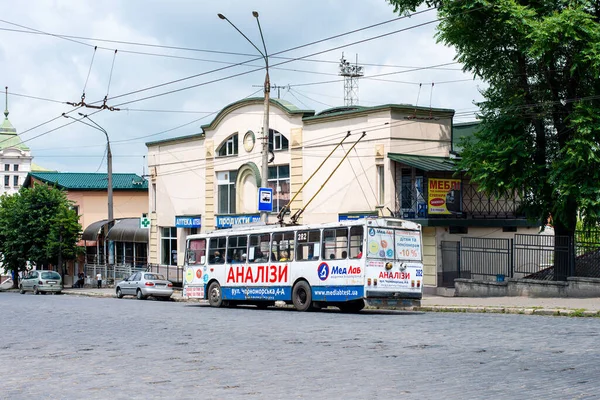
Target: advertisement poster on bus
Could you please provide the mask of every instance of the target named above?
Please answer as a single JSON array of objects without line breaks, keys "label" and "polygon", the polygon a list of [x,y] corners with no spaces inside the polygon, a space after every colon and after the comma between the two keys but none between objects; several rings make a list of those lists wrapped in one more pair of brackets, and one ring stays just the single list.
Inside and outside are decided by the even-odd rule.
[{"label": "advertisement poster on bus", "polygon": [[461,186],[461,180],[455,179],[429,178],[428,181],[428,214],[448,214],[461,213],[462,211]]},{"label": "advertisement poster on bus", "polygon": [[395,235],[395,246],[397,258],[401,260],[407,260],[420,261],[422,256],[421,253],[421,245],[420,234],[418,231],[414,231],[396,230]]},{"label": "advertisement poster on bus", "polygon": [[391,229],[377,227],[379,228],[369,228],[368,233],[368,256],[387,259],[394,259],[394,231]]}]

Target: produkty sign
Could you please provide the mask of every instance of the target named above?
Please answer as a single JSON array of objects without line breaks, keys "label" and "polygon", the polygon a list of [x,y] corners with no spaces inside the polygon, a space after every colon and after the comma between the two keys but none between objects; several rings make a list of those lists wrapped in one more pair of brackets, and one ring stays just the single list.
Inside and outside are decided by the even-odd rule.
[{"label": "produkty sign", "polygon": [[248,214],[244,215],[216,215],[216,228],[230,228],[234,225],[239,225],[246,224],[255,223],[260,221],[260,214]]},{"label": "produkty sign", "polygon": [[176,228],[201,228],[201,216],[176,216],[175,219],[175,224]]},{"label": "produkty sign", "polygon": [[461,198],[461,181],[458,179],[451,179],[429,178],[428,181],[428,214],[448,214],[461,213],[462,209]]}]

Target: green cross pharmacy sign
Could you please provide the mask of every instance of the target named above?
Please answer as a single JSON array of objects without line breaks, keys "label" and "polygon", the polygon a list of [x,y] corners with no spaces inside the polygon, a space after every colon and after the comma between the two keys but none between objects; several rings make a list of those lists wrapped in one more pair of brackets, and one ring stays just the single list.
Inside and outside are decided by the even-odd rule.
[{"label": "green cross pharmacy sign", "polygon": [[147,229],[150,227],[151,223],[150,219],[146,216],[145,215],[141,217],[140,222],[140,229]]}]

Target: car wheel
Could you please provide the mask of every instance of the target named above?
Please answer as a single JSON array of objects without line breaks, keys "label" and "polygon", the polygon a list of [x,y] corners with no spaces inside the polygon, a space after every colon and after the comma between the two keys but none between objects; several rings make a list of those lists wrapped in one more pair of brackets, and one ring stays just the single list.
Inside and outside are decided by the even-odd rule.
[{"label": "car wheel", "polygon": [[21,294],[25,294],[25,290],[24,290],[22,285],[20,285],[19,289],[19,293]]},{"label": "car wheel", "polygon": [[38,295],[40,294],[39,290],[37,286],[35,286],[34,285],[33,290],[34,295]]},{"label": "car wheel", "polygon": [[121,299],[122,297],[123,299],[123,294],[120,288],[117,288],[116,290],[116,294],[117,298]]},{"label": "car wheel", "polygon": [[208,295],[208,301],[211,307],[220,307],[223,305],[223,301],[221,288],[218,282],[214,282],[209,286]]},{"label": "car wheel", "polygon": [[138,300],[143,300],[147,297],[143,295],[141,289],[138,289],[136,293],[136,296]]},{"label": "car wheel", "polygon": [[312,294],[310,286],[306,281],[300,281],[293,287],[292,296],[292,300],[295,307],[299,311],[306,311],[310,309],[312,302]]}]

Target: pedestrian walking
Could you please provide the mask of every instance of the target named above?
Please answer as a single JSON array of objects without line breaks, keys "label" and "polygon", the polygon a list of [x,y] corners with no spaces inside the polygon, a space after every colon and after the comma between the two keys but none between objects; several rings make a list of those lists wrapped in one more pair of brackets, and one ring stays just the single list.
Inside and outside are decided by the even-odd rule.
[{"label": "pedestrian walking", "polygon": [[101,273],[99,273],[96,275],[97,281],[97,288],[101,288],[102,284],[102,277]]}]

